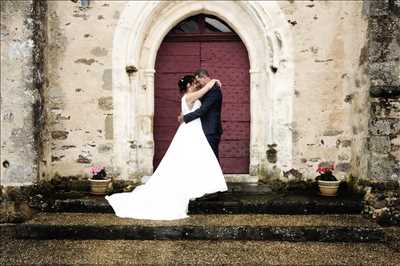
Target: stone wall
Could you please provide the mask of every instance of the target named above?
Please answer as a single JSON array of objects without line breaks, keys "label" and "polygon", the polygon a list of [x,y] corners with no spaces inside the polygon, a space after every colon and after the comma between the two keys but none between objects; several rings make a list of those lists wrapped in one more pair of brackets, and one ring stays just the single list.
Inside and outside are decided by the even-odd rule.
[{"label": "stone wall", "polygon": [[368,57],[369,67],[368,69],[371,82],[370,91],[370,99],[371,105],[370,112],[368,145],[370,153],[368,168],[368,175],[370,179],[387,180],[400,180],[400,1],[388,0],[377,2],[368,2],[367,13],[369,18],[368,35]]},{"label": "stone wall", "polygon": [[367,34],[367,20],[362,11],[363,5],[362,1],[279,1],[280,5],[292,27],[295,50],[295,93],[293,119],[293,170],[286,174],[289,178],[294,175],[303,179],[315,177],[317,167],[336,163],[335,176],[341,179],[346,179],[350,176],[365,176],[367,171],[366,148],[366,140],[368,129],[368,112],[365,108],[368,104],[368,91],[369,83],[364,56]]},{"label": "stone wall", "polygon": [[[113,127],[114,108],[112,94],[112,54],[114,33],[127,1],[90,1],[89,7],[81,7],[79,1],[6,1],[2,6],[2,34],[1,38],[2,67],[2,95],[11,95],[6,102],[2,96],[2,151],[1,166],[2,177],[12,183],[32,182],[38,175],[43,179],[51,178],[57,174],[64,176],[87,176],[87,168],[93,164],[102,164],[112,170],[113,135],[119,129]],[[394,35],[398,26],[398,1],[386,0],[368,4],[358,1],[281,1],[277,2],[291,30],[295,77],[294,84],[293,123],[289,126],[293,135],[292,157],[292,168],[280,177],[285,180],[314,178],[317,166],[335,162],[337,166],[335,173],[341,180],[351,176],[362,178],[399,178],[399,91],[398,36]],[[267,164],[272,165],[279,154],[279,144],[275,153],[267,153]],[[272,115],[280,110],[271,110]]]},{"label": "stone wall", "polygon": [[370,112],[368,138],[368,175],[364,177],[369,180],[359,180],[358,184],[366,191],[364,214],[380,223],[386,225],[400,225],[400,107],[400,0],[384,0],[382,1],[366,1],[365,6],[365,12],[368,17],[368,51],[367,55],[368,65],[368,72],[371,83],[369,92],[370,96]]},{"label": "stone wall", "polygon": [[14,185],[29,184],[38,179],[38,162],[41,156],[41,133],[44,121],[42,112],[43,100],[42,90],[44,78],[43,49],[45,40],[45,33],[42,27],[45,18],[46,4],[41,1],[1,1],[1,34],[0,38],[1,54],[1,144],[1,185]]},{"label": "stone wall", "polygon": [[[316,1],[278,1],[292,31],[294,47],[295,69],[295,98],[293,104],[293,125],[292,170],[284,174],[283,178],[313,178],[318,165],[334,162],[338,165],[336,174],[340,179],[347,178],[351,172],[358,176],[366,173],[366,163],[363,156],[365,148],[368,112],[364,110],[368,93],[368,81],[364,69],[362,53],[366,37],[366,21],[362,14],[362,2]],[[48,104],[46,109],[48,113],[48,141],[44,159],[47,164],[46,175],[50,176],[56,173],[63,175],[85,175],[85,169],[92,164],[102,164],[111,167],[110,159],[113,147],[113,130],[113,115],[111,79],[111,58],[113,34],[126,4],[122,1],[91,1],[89,8],[80,8],[79,3],[64,1],[50,1],[48,10]],[[277,156],[280,156],[278,144]],[[275,164],[273,160],[267,164]]]},{"label": "stone wall", "polygon": [[118,21],[119,15],[125,2],[121,1],[90,1],[89,7],[82,7],[79,2],[65,1],[48,1],[48,14],[47,29],[48,41],[46,58],[48,82],[46,90],[47,102],[45,109],[48,116],[46,138],[43,159],[45,163],[42,174],[51,177],[56,174],[76,176],[88,175],[87,168],[93,164],[99,164],[111,167],[111,153],[113,146],[113,116],[111,75],[112,65],[112,48],[113,32]]}]

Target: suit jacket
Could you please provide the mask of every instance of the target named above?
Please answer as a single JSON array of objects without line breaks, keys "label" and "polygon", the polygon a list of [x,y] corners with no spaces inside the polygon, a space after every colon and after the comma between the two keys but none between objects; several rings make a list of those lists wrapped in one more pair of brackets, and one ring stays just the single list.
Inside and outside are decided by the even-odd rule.
[{"label": "suit jacket", "polygon": [[215,134],[220,135],[223,133],[221,119],[222,97],[222,93],[220,88],[217,83],[200,99],[202,104],[201,107],[192,112],[183,116],[184,123],[188,123],[193,120],[200,117],[201,119],[202,127],[205,134]]}]

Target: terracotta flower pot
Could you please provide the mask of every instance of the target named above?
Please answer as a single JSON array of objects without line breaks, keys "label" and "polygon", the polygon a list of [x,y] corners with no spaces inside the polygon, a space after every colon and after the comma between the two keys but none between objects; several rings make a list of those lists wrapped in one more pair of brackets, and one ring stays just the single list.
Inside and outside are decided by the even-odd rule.
[{"label": "terracotta flower pot", "polygon": [[335,181],[328,181],[318,180],[319,190],[320,190],[320,194],[324,196],[336,196],[340,181],[339,180]]},{"label": "terracotta flower pot", "polygon": [[112,180],[111,178],[106,179],[102,180],[98,180],[90,178],[89,178],[91,190],[90,193],[96,195],[105,195],[108,188]]}]

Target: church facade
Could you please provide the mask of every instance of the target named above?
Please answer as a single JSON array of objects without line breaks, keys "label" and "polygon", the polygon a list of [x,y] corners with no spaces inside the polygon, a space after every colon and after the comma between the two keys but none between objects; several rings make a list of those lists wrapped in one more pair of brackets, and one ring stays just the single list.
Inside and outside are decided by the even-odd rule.
[{"label": "church facade", "polygon": [[141,176],[151,175],[169,144],[178,125],[179,101],[177,82],[182,75],[191,73],[201,66],[207,68],[213,78],[221,79],[224,102],[222,113],[224,132],[220,147],[223,169],[228,179],[245,182],[273,177],[283,180],[297,179],[301,180],[314,179],[318,166],[335,165],[335,175],[344,181],[353,177],[375,180],[400,180],[400,69],[399,65],[400,41],[399,1],[386,0],[378,3],[371,1],[42,1],[2,1],[1,12],[1,173],[3,186],[29,184],[39,179],[51,179],[54,175],[69,176],[86,176],[91,165],[105,165],[108,172],[120,179],[139,180]]}]

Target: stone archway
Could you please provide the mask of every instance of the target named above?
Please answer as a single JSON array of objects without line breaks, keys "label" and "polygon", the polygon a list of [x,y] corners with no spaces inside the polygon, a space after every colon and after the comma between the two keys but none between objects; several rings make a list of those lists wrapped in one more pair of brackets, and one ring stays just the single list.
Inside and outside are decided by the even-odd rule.
[{"label": "stone archway", "polygon": [[[285,18],[276,1],[261,2],[253,1],[187,1],[182,2],[162,1],[128,2],[121,16],[115,32],[113,47],[113,110],[114,142],[112,164],[123,180],[133,176],[150,175],[153,171],[152,161],[154,153],[153,129],[154,101],[154,68],[157,51],[165,35],[180,21],[190,16],[202,13],[218,16],[231,26],[240,37],[245,45],[249,54],[250,68],[251,131],[250,136],[250,174],[255,175],[290,169],[292,162],[292,102],[294,94],[294,78],[292,41]],[[268,162],[266,152],[271,144],[276,144],[277,157],[275,162]]]}]

